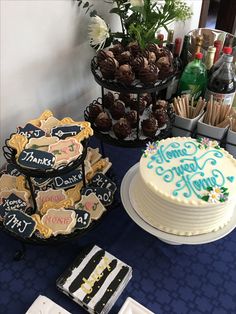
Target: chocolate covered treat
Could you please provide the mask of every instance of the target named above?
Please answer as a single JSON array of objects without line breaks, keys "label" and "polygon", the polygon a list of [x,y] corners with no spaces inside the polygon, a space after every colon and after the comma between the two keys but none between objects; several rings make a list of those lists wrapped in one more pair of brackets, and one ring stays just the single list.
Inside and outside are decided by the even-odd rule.
[{"label": "chocolate covered treat", "polygon": [[146,58],[143,56],[139,56],[135,58],[132,64],[132,68],[135,73],[137,79],[139,77],[139,73],[141,69],[146,68],[148,66],[148,62],[147,58]]},{"label": "chocolate covered treat", "polygon": [[112,118],[117,120],[123,117],[124,117],[125,111],[125,106],[124,102],[120,100],[116,100],[112,106],[111,106],[110,110],[112,117]]},{"label": "chocolate covered treat", "polygon": [[101,62],[108,58],[109,57],[114,58],[114,55],[112,51],[107,50],[103,49],[103,50],[98,51],[97,56],[97,62],[100,67]]},{"label": "chocolate covered treat", "polygon": [[161,109],[156,109],[153,113],[154,118],[156,118],[158,122],[159,127],[160,127],[164,126],[167,121],[167,116],[166,112],[163,108]]},{"label": "chocolate covered treat", "polygon": [[125,118],[122,118],[113,125],[113,130],[118,139],[123,139],[127,137],[131,132],[131,127],[129,123]]},{"label": "chocolate covered treat", "polygon": [[152,117],[148,118],[150,119],[146,119],[142,121],[141,126],[142,124],[142,129],[145,136],[150,137],[154,137],[158,129],[158,123],[156,119]]},{"label": "chocolate covered treat", "polygon": [[114,47],[109,48],[109,52],[110,51],[114,54],[115,58],[123,52],[125,51],[125,49],[121,43],[116,43],[116,44],[112,46]]},{"label": "chocolate covered treat", "polygon": [[101,104],[97,103],[93,104],[92,103],[89,107],[89,117],[92,122],[95,121],[95,120],[100,113],[103,112],[103,108]]},{"label": "chocolate covered treat", "polygon": [[130,65],[126,64],[122,64],[117,71],[116,77],[118,81],[123,83],[129,85],[133,82],[134,78],[134,74]]},{"label": "chocolate covered treat", "polygon": [[119,65],[118,61],[114,58],[109,57],[100,63],[100,68],[103,78],[108,79],[114,79],[117,68]]},{"label": "chocolate covered treat", "polygon": [[151,84],[156,82],[158,78],[158,74],[159,70],[155,64],[150,64],[145,68],[141,69],[139,72],[139,77],[141,81],[142,82],[147,84]]},{"label": "chocolate covered treat", "polygon": [[172,63],[169,57],[167,56],[159,58],[156,64],[159,69],[159,78],[162,79],[166,78],[167,77],[173,72],[173,68]]},{"label": "chocolate covered treat", "polygon": [[125,103],[125,107],[130,107],[131,102],[132,104],[132,99],[130,94],[128,93],[120,93],[119,96],[119,100],[123,101]]},{"label": "chocolate covered treat", "polygon": [[157,58],[156,59],[156,55],[155,52],[150,51],[147,49],[145,49],[142,53],[143,57],[145,57],[148,61],[148,63],[155,63]]},{"label": "chocolate covered treat", "polygon": [[113,93],[109,91],[108,93],[104,95],[103,101],[103,105],[104,107],[109,109],[114,103],[115,99],[115,97]]},{"label": "chocolate covered treat", "polygon": [[141,53],[141,49],[137,42],[132,42],[130,43],[129,43],[127,47],[128,49],[131,53],[134,58]]},{"label": "chocolate covered treat", "polygon": [[146,103],[147,104],[145,100],[144,99],[140,97],[139,103],[136,99],[133,99],[130,105],[130,108],[133,110],[139,111],[139,112],[141,115],[144,111],[146,107]]},{"label": "chocolate covered treat", "polygon": [[142,95],[141,98],[146,101],[146,107],[149,107],[152,103],[152,98],[151,94],[146,93]]},{"label": "chocolate covered treat", "polygon": [[133,57],[134,56],[132,56],[130,51],[125,51],[123,52],[119,55],[117,57],[117,61],[118,61],[120,65],[127,64],[128,64],[132,63]]},{"label": "chocolate covered treat", "polygon": [[133,110],[130,111],[125,114],[125,118],[126,118],[131,127],[131,128],[135,128],[137,125],[137,111]]},{"label": "chocolate covered treat", "polygon": [[100,131],[104,131],[105,132],[110,130],[112,126],[112,121],[110,117],[107,112],[104,112],[100,113],[97,117],[95,121],[95,123],[97,127]]},{"label": "chocolate covered treat", "polygon": [[161,110],[167,111],[167,103],[168,105],[167,101],[163,100],[159,100],[155,103],[153,103],[152,108],[152,110],[153,112],[158,109],[163,109]]}]

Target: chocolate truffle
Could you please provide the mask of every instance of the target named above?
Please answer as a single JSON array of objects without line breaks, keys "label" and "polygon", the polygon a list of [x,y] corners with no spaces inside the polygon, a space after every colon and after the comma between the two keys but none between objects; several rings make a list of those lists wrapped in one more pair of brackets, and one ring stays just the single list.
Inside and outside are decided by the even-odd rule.
[{"label": "chocolate truffle", "polygon": [[134,78],[134,72],[133,74],[131,66],[127,64],[122,64],[117,71],[116,77],[118,81],[123,83],[129,85],[133,82]]},{"label": "chocolate truffle", "polygon": [[156,64],[160,71],[159,74],[159,78],[162,79],[163,79],[169,76],[173,71],[173,67],[171,62],[168,56],[163,57],[159,58]]},{"label": "chocolate truffle", "polygon": [[109,52],[110,51],[114,54],[115,58],[123,52],[125,51],[125,49],[121,43],[117,43],[112,46],[114,47],[109,48]]},{"label": "chocolate truffle", "polygon": [[142,125],[142,129],[145,136],[150,137],[154,137],[156,133],[156,132],[158,129],[158,123],[156,119],[152,117],[151,118],[143,120],[141,124]]},{"label": "chocolate truffle", "polygon": [[127,137],[131,132],[131,127],[127,120],[124,118],[122,118],[113,125],[113,130],[118,139],[123,139]]},{"label": "chocolate truffle", "polygon": [[113,118],[114,119],[118,120],[119,119],[123,117],[124,117],[125,111],[125,106],[124,102],[120,100],[116,100],[112,106],[111,105],[110,111]]},{"label": "chocolate truffle", "polygon": [[153,112],[153,116],[157,119],[159,127],[162,127],[167,121],[167,116],[166,112],[162,109],[157,109]]},{"label": "chocolate truffle", "polygon": [[114,103],[115,99],[115,98],[113,93],[109,91],[108,93],[104,95],[103,101],[103,105],[104,107],[109,109]]},{"label": "chocolate truffle", "polygon": [[148,63],[155,63],[157,58],[156,59],[156,55],[155,52],[150,51],[147,49],[146,49],[142,52],[142,56],[146,58],[148,61]]},{"label": "chocolate truffle", "polygon": [[139,76],[139,74],[140,70],[148,66],[148,61],[145,57],[141,56],[135,58],[132,64],[132,68],[135,73],[137,79]]},{"label": "chocolate truffle", "polygon": [[129,43],[127,47],[128,49],[131,53],[134,58],[139,54],[141,53],[141,49],[137,42],[133,42]]},{"label": "chocolate truffle", "polygon": [[154,83],[156,82],[158,78],[158,74],[159,70],[155,64],[149,64],[148,66],[144,68],[139,71],[139,77],[141,81],[142,82],[148,84]]},{"label": "chocolate truffle", "polygon": [[142,95],[141,98],[146,101],[146,107],[149,107],[152,103],[152,98],[151,94],[146,93]]},{"label": "chocolate truffle", "polygon": [[137,111],[133,110],[130,111],[125,114],[125,117],[132,128],[135,128],[137,125]]},{"label": "chocolate truffle", "polygon": [[105,132],[110,130],[112,126],[112,121],[107,112],[103,112],[101,113],[100,113],[97,117],[95,121],[95,123],[97,127],[100,131],[104,131]]},{"label": "chocolate truffle", "polygon": [[138,102],[136,99],[133,99],[130,105],[130,107],[132,110],[136,110],[137,112],[139,109],[139,113],[142,114],[144,111],[146,107],[146,101],[144,99],[140,98],[139,103]]},{"label": "chocolate truffle", "polygon": [[125,51],[123,52],[119,55],[116,57],[118,62],[119,62],[120,65],[126,64],[130,64],[132,62],[133,58],[133,57],[129,51]]},{"label": "chocolate truffle", "polygon": [[109,57],[114,58],[114,55],[112,51],[106,50],[99,50],[97,54],[97,62],[100,67],[101,62],[105,60],[105,59]]},{"label": "chocolate truffle", "polygon": [[119,100],[123,101],[125,103],[125,107],[130,107],[130,105],[132,102],[131,95],[128,93],[120,93],[119,96]]},{"label": "chocolate truffle", "polygon": [[117,60],[113,58],[109,57],[100,63],[100,68],[103,78],[108,79],[114,79],[115,75],[118,65],[119,65]]},{"label": "chocolate truffle", "polygon": [[165,111],[167,110],[167,101],[163,100],[159,100],[155,103],[153,103],[152,108],[152,110],[153,112],[158,109],[161,109]]},{"label": "chocolate truffle", "polygon": [[89,117],[92,122],[94,121],[101,112],[103,112],[103,106],[102,108],[101,104],[97,103],[93,104],[92,103],[89,107]]}]

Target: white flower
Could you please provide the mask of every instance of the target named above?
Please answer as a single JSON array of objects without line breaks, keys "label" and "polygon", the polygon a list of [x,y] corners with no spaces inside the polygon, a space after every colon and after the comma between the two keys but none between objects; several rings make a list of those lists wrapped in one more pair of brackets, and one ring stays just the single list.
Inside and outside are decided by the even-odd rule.
[{"label": "white flower", "polygon": [[219,187],[214,187],[212,188],[212,192],[213,192],[220,195],[221,193],[222,195],[221,188]]},{"label": "white flower", "polygon": [[220,199],[220,195],[219,193],[215,193],[212,189],[212,191],[210,191],[208,195],[209,197],[208,202],[211,203],[218,203]]},{"label": "white flower", "polygon": [[130,0],[130,2],[131,6],[135,6],[140,7],[144,6],[144,0]]},{"label": "white flower", "polygon": [[106,40],[109,36],[109,29],[107,25],[103,19],[98,16],[96,16],[91,18],[91,22],[89,26],[89,34],[91,45],[96,46],[100,46],[96,49],[98,50],[103,48],[105,44]]}]

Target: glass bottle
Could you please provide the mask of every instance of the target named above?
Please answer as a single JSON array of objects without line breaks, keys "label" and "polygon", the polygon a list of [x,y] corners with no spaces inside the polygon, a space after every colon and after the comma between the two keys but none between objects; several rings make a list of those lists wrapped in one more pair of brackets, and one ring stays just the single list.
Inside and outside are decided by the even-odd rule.
[{"label": "glass bottle", "polygon": [[222,48],[222,41],[220,40],[215,40],[214,42],[214,46],[216,49],[214,60],[214,63],[217,63],[215,62],[219,59],[220,55],[220,52]]},{"label": "glass bottle", "polygon": [[214,60],[214,57],[216,49],[214,46],[209,46],[207,52],[205,59],[205,65],[208,72],[211,68],[212,68]]},{"label": "glass bottle", "polygon": [[195,100],[197,99],[202,95],[203,95],[206,87],[207,81],[207,75],[205,66],[202,62],[203,54],[201,53],[196,53],[195,55],[195,59],[186,66],[180,78],[178,92],[178,94],[190,94]]},{"label": "glass bottle", "polygon": [[180,57],[182,64],[183,68],[185,68],[185,67],[189,62],[189,53],[190,41],[190,37],[189,35],[185,35],[184,37],[183,46],[181,52]]},{"label": "glass bottle", "polygon": [[213,73],[208,82],[208,83],[205,95],[206,100],[209,100],[212,94],[214,100],[221,102],[222,102],[222,104],[232,105],[235,94],[236,87],[235,74],[233,67],[233,56],[231,55],[225,55],[223,64]]},{"label": "glass bottle", "polygon": [[195,48],[195,54],[201,52],[201,50],[203,42],[203,36],[201,35],[197,35],[195,41],[196,39]]},{"label": "glass bottle", "polygon": [[166,46],[173,54],[174,48],[174,38],[173,40],[174,36],[174,30],[169,30],[168,33],[167,41]]}]

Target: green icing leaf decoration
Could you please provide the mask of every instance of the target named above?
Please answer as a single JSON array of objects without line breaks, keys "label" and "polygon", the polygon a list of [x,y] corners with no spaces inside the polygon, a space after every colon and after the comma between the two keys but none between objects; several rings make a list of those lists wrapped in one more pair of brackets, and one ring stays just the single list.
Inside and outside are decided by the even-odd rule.
[{"label": "green icing leaf decoration", "polygon": [[209,198],[209,196],[207,195],[205,195],[201,197],[201,199],[207,202],[208,202]]}]

